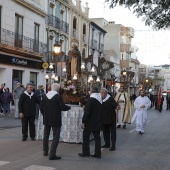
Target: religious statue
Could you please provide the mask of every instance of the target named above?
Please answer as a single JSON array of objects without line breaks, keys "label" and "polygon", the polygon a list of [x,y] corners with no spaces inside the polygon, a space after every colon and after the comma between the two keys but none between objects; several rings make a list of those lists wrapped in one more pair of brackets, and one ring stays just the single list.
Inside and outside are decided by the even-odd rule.
[{"label": "religious statue", "polygon": [[73,45],[72,49],[69,53],[68,55],[70,56],[70,62],[69,60],[70,64],[71,68],[70,67],[71,77],[73,77],[75,73],[76,75],[77,73],[77,76],[81,74],[81,56],[80,51],[79,51],[77,46],[75,45]]}]

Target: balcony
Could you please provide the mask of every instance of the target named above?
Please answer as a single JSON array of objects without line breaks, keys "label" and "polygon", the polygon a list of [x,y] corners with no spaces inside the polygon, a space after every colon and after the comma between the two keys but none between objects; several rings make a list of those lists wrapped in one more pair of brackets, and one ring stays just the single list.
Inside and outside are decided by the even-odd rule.
[{"label": "balcony", "polygon": [[67,34],[69,33],[69,24],[52,15],[47,15],[46,18],[46,24],[62,31]]},{"label": "balcony", "polygon": [[2,45],[7,45],[11,47],[15,47],[15,49],[11,49],[11,53],[12,51],[12,50],[16,53],[18,51],[26,53],[34,52],[36,56],[36,53],[39,53],[38,56],[39,54],[44,55],[46,53],[47,49],[47,44],[41,42],[30,38],[23,35],[18,34],[14,32],[1,28],[0,37],[0,42],[1,48],[6,49],[9,47],[5,46],[5,47]]},{"label": "balcony", "polygon": [[77,30],[75,29],[73,29],[73,32],[72,37],[77,38],[78,40],[79,35]]},{"label": "balcony", "polygon": [[100,52],[103,52],[104,50],[104,45],[103,44],[99,44],[99,47],[98,48]]},{"label": "balcony", "polygon": [[91,48],[97,50],[97,41],[93,39],[91,41]]}]

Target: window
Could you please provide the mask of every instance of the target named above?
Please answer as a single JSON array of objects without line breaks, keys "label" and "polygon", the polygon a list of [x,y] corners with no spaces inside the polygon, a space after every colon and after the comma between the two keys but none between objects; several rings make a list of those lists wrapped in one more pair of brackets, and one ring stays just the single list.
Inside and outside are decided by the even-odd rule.
[{"label": "window", "polygon": [[77,18],[75,16],[73,19],[73,37],[76,37],[77,39],[77,34],[76,30],[77,24]]},{"label": "window", "polygon": [[33,72],[30,72],[30,83],[34,84],[36,88],[37,84],[37,73]]},{"label": "window", "polygon": [[13,70],[12,79],[12,91],[13,91],[17,83],[20,82],[22,85],[22,71],[20,70]]},{"label": "window", "polygon": [[76,29],[77,19],[75,16],[73,19],[73,29],[77,30]]},{"label": "window", "polygon": [[22,48],[22,44],[23,34],[23,17],[19,16],[21,15],[15,14],[15,46],[18,47]]},{"label": "window", "polygon": [[86,24],[83,24],[83,34],[86,35]]},{"label": "window", "polygon": [[39,52],[39,25],[35,23],[34,24],[34,50],[35,52]]},{"label": "window", "polygon": [[50,3],[50,7],[49,14],[52,15],[53,15],[53,7],[55,7],[51,4]]},{"label": "window", "polygon": [[60,12],[60,20],[62,20],[63,22],[64,18],[64,11],[62,9]]},{"label": "window", "polygon": [[84,60],[85,56],[85,48],[83,48],[82,53],[82,57]]}]

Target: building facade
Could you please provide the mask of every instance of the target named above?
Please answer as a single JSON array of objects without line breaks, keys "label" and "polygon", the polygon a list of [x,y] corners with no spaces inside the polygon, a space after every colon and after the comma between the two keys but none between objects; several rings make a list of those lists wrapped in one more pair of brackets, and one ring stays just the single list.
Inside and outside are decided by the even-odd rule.
[{"label": "building facade", "polygon": [[47,50],[46,42],[45,29],[45,4],[43,0],[24,0],[26,1],[20,0],[7,0],[9,1],[0,0],[0,27],[1,31],[0,42],[0,83],[6,83],[6,86],[12,90],[17,82],[21,82],[24,86],[30,82],[36,85],[36,86],[40,84],[45,85],[45,78],[44,80],[45,73],[42,67],[43,60]]},{"label": "building facade", "polygon": [[[47,47],[48,51],[46,56],[45,61],[49,63],[53,63],[54,67],[54,70],[53,70],[57,76],[62,77],[64,73],[63,74],[62,68],[65,67],[65,60],[67,53],[68,55],[69,47],[68,48],[69,40],[69,1],[67,0],[50,0],[46,1],[46,14],[47,12],[46,19],[46,27],[47,43]],[[60,44],[61,46],[61,50],[60,54],[54,54],[54,44]],[[47,74],[49,70],[47,68]]]},{"label": "building facade", "polygon": [[[127,85],[126,79],[123,79],[119,76],[121,76],[121,71],[125,69],[125,70],[130,71],[132,72],[130,69],[129,62],[130,64],[131,54],[134,52],[133,49],[131,42],[133,37],[134,37],[134,32],[133,28],[127,27],[122,26],[124,25],[119,24],[115,24],[115,22],[109,22],[103,18],[92,18],[94,19],[90,19],[108,32],[107,33],[105,37],[105,46],[104,50],[105,56],[106,59],[111,61],[114,62],[114,66],[115,68],[111,71],[114,76],[114,78],[117,82],[118,86],[123,85]],[[131,76],[135,75],[129,72]],[[132,78],[127,80],[129,81],[134,77],[130,77]],[[121,81],[124,80],[126,81]]]},{"label": "building facade", "polygon": [[108,33],[96,24],[94,22],[90,22],[90,26],[89,30],[90,28],[89,35],[89,56],[91,55],[93,59],[93,63],[97,66],[98,66],[99,58],[105,57],[104,56],[104,39],[106,33]]},{"label": "building facade", "polygon": [[88,50],[89,26],[90,21],[89,16],[89,11],[88,4],[87,2],[85,7],[82,5],[80,0],[69,0],[70,9],[69,14],[69,42],[68,47],[70,51],[75,44],[78,48],[81,54],[82,58],[87,58],[88,56]]}]

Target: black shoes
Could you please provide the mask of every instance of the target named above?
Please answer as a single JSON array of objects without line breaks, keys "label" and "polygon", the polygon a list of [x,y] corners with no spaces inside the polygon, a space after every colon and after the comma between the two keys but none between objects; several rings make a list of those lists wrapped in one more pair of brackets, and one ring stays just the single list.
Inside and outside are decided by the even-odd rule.
[{"label": "black shoes", "polygon": [[58,160],[62,158],[59,156],[53,155],[55,156],[49,156],[49,160]]},{"label": "black shoes", "polygon": [[126,129],[126,125],[123,125],[123,128]]},{"label": "black shoes", "polygon": [[84,153],[82,153],[77,154],[81,157],[90,157],[90,153],[89,155],[82,154]]},{"label": "black shoes", "polygon": [[48,156],[48,152],[44,152],[43,154],[44,156]]},{"label": "black shoes", "polygon": [[89,155],[92,157],[96,158],[101,159],[101,155],[97,155],[93,154],[95,155]]},{"label": "black shoes", "polygon": [[110,146],[108,145],[105,145],[101,146],[101,148],[110,148]]},{"label": "black shoes", "polygon": [[117,128],[121,128],[121,125],[118,125]]},{"label": "black shoes", "polygon": [[142,135],[144,133],[140,131],[139,134]]},{"label": "black shoes", "polygon": [[31,138],[32,141],[35,141],[35,138]]},{"label": "black shoes", "polygon": [[26,141],[28,139],[24,137],[23,136],[22,141]]},{"label": "black shoes", "polygon": [[[121,125],[117,125],[117,128],[121,128]],[[126,125],[123,125],[123,128],[126,129]]]},{"label": "black shoes", "polygon": [[116,146],[112,147],[108,150],[110,151],[114,151],[116,148],[114,147]]}]

